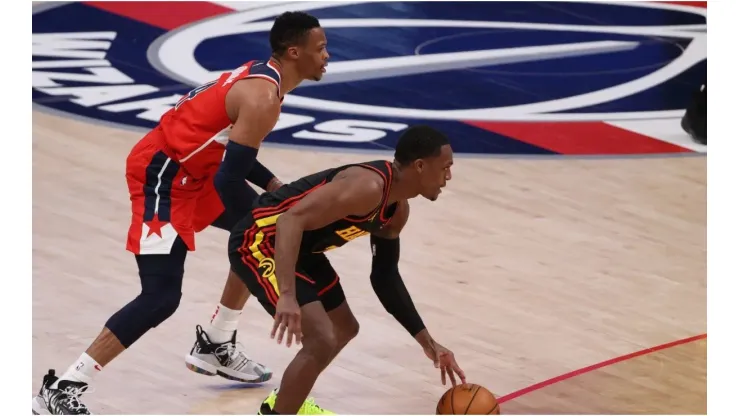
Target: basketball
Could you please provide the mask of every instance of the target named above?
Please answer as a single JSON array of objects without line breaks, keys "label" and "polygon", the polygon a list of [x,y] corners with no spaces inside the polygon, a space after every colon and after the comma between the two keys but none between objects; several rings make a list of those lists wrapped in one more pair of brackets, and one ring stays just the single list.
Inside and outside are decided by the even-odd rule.
[{"label": "basketball", "polygon": [[500,414],[500,408],[496,397],[488,390],[484,387],[474,384],[465,384],[453,387],[446,391],[439,401],[436,410],[436,414],[441,415],[464,414],[484,415],[493,414]]}]

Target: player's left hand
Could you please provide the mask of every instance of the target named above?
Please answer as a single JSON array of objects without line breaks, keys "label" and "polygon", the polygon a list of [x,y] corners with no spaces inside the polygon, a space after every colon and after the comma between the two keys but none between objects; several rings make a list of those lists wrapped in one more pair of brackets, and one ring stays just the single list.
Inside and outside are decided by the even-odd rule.
[{"label": "player's left hand", "polygon": [[430,345],[424,349],[425,354],[433,361],[435,367],[440,369],[442,385],[446,385],[446,379],[448,376],[453,386],[457,385],[455,374],[458,376],[462,384],[466,384],[466,378],[464,372],[457,363],[453,352],[432,340]]}]

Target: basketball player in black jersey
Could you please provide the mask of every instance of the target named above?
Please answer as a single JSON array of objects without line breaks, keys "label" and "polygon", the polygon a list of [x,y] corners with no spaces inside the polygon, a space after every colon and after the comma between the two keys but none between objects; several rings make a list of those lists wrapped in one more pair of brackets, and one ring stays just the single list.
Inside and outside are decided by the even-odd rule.
[{"label": "basketball player in black jersey", "polygon": [[399,273],[399,235],[409,216],[408,199],[421,195],[434,202],[451,176],[452,151],[446,136],[428,126],[414,126],[405,131],[397,143],[394,162],[374,161],[333,168],[304,177],[275,191],[262,194],[254,204],[251,214],[241,220],[233,230],[229,242],[229,256],[232,267],[275,320],[272,335],[280,343],[285,339],[287,347],[294,342],[303,346],[285,371],[278,393],[274,390],[260,407],[260,414],[332,414],[306,398],[320,374],[348,342],[358,334],[359,326],[347,303],[337,274],[323,253],[342,246],[353,239],[370,234],[373,258],[370,278],[374,289],[385,309],[397,319],[419,343],[426,354],[440,370],[443,384],[447,376],[456,385],[455,374],[465,383],[465,378],[452,353],[433,339],[416,310]]}]

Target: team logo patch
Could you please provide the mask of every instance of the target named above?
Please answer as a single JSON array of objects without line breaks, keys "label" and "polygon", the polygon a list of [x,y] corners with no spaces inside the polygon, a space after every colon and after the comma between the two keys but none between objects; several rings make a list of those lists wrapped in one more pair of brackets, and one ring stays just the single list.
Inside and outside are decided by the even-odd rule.
[{"label": "team logo patch", "polygon": [[[661,3],[419,2],[269,2],[210,3],[206,2],[73,2],[35,7],[33,17],[33,100],[36,106],[79,117],[145,131],[157,124],[159,117],[193,89],[250,60],[270,57],[268,34],[274,17],[287,10],[304,10],[318,17],[326,31],[331,59],[323,81],[306,81],[283,100],[283,114],[267,141],[284,145],[390,151],[402,130],[411,124],[426,123],[447,133],[457,153],[512,155],[596,155],[690,153],[706,151],[681,131],[680,120],[693,92],[706,81],[706,6]],[[179,9],[177,14],[165,12],[170,7]]]}]

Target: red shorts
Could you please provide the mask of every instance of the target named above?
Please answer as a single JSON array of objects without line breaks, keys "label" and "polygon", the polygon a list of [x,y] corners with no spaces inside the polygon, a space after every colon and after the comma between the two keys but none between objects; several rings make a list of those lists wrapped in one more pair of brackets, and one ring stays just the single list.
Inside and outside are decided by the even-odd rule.
[{"label": "red shorts", "polygon": [[224,212],[224,207],[214,187],[212,177],[194,179],[171,157],[159,130],[155,129],[134,146],[126,161],[126,178],[130,194],[132,217],[126,249],[136,254],[169,254],[178,234],[191,252],[195,249],[195,233],[204,229]]}]

